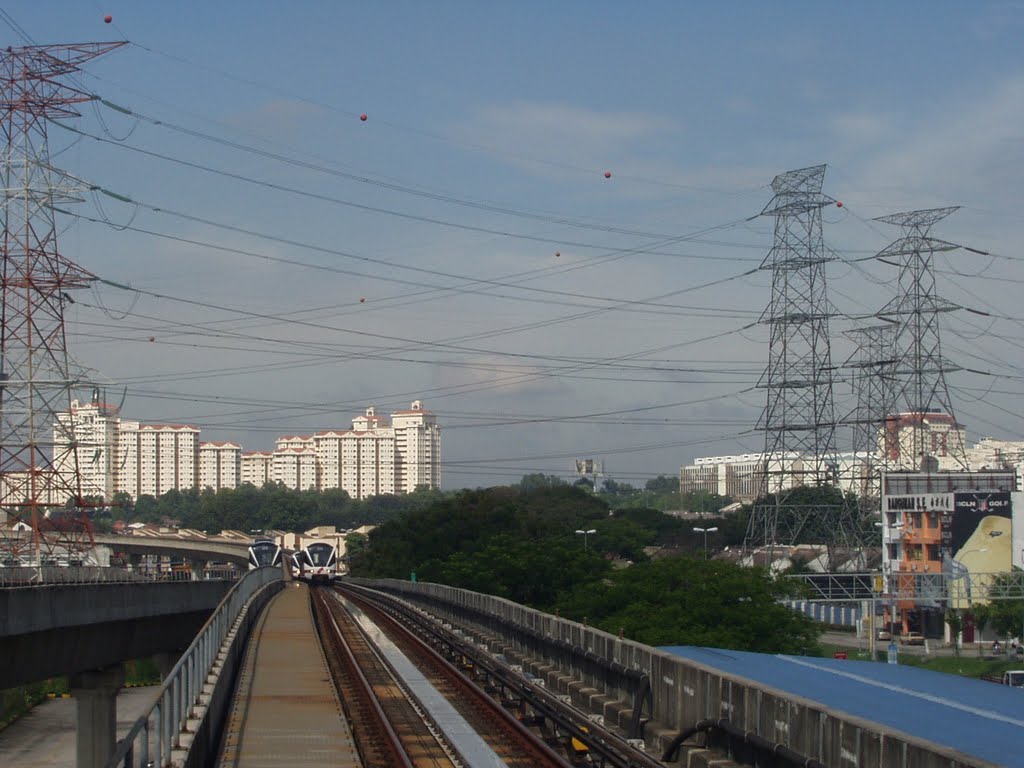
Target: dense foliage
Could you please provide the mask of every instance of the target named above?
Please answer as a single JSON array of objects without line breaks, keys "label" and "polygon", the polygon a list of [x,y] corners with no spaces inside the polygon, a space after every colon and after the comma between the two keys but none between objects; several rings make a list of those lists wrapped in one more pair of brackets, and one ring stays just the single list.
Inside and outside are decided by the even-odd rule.
[{"label": "dense foliage", "polygon": [[99,530],[109,529],[113,521],[169,523],[212,533],[227,529],[247,531],[277,530],[301,532],[318,525],[333,525],[339,529],[355,528],[365,524],[378,524],[394,518],[406,511],[423,509],[446,495],[441,492],[425,490],[402,496],[382,495],[360,501],[351,499],[345,491],[338,489],[323,491],[299,491],[287,488],[280,484],[269,484],[260,489],[246,483],[237,489],[170,491],[157,498],[143,494],[134,502],[125,494],[116,494],[111,506],[98,512],[94,520]]},{"label": "dense foliage", "polygon": [[562,616],[592,624],[612,633],[621,631],[628,637],[650,645],[693,645],[764,652],[805,654],[816,651],[819,631],[810,620],[777,602],[779,598],[793,594],[785,580],[772,579],[762,570],[742,567],[722,561],[677,557],[644,564],[615,572],[598,584],[582,584],[560,598],[558,607]]},{"label": "dense foliage", "polygon": [[[777,599],[788,594],[787,582],[771,579],[766,572],[703,558],[703,537],[693,532],[691,523],[654,510],[625,508],[610,514],[602,496],[579,487],[543,481],[540,475],[519,486],[462,492],[442,499],[423,510],[406,512],[370,533],[368,544],[349,562],[353,575],[410,579],[437,582],[492,594],[574,618],[649,644],[688,644],[771,652],[813,652],[817,647],[817,630],[810,620],[777,604]],[[646,546],[678,547],[683,553],[651,562],[645,554]],[[704,525],[728,527],[725,520],[710,518]]]}]

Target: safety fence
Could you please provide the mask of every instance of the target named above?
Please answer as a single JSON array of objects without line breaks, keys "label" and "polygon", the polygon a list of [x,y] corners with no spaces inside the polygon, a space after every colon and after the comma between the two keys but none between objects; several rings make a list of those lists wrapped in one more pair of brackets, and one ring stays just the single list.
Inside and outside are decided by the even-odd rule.
[{"label": "safety fence", "polygon": [[[58,584],[132,583],[161,581],[181,581],[196,580],[198,575],[188,570],[174,570],[147,572],[114,567],[82,566],[8,566],[0,568],[0,588],[48,586]],[[246,571],[236,568],[227,567],[203,570],[201,576],[202,580],[238,580]]]},{"label": "safety fence", "polygon": [[193,719],[210,672],[218,661],[223,662],[222,649],[255,598],[262,595],[269,584],[279,587],[283,577],[282,569],[274,567],[263,567],[246,573],[225,597],[165,679],[151,708],[141,716],[118,746],[107,768],[144,768],[155,765],[162,766],[172,765],[172,751],[179,748],[181,734],[186,721]]}]

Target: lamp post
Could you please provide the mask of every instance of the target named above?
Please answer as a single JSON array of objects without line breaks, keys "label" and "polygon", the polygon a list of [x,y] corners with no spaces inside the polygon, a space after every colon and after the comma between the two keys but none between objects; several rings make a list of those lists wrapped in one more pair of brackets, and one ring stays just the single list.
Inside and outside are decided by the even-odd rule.
[{"label": "lamp post", "polygon": [[703,533],[704,539],[704,559],[708,560],[707,543],[707,534],[710,533],[717,532],[719,528],[715,527],[706,528],[700,527],[693,527],[693,532]]},{"label": "lamp post", "polygon": [[584,536],[585,550],[589,549],[588,548],[588,535],[596,533],[596,529],[588,529],[586,530],[578,529],[574,531],[577,534],[581,534]]}]

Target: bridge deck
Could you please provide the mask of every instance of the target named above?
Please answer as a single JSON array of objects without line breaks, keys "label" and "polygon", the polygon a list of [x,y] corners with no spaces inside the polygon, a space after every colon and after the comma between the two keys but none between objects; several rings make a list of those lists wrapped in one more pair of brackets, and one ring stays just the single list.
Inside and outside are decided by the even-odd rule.
[{"label": "bridge deck", "polygon": [[276,768],[283,765],[328,765],[343,768],[361,765],[353,738],[331,679],[313,623],[308,587],[293,581],[264,609],[247,649],[230,715],[226,724],[222,751],[217,765],[226,768]]},{"label": "bridge deck", "polygon": [[1024,756],[1020,746],[1024,741],[1024,690],[908,666],[861,661],[785,656],[673,645],[661,649],[732,674],[746,678],[876,723],[927,742],[952,748],[973,757],[991,761],[996,764],[1024,768]]}]

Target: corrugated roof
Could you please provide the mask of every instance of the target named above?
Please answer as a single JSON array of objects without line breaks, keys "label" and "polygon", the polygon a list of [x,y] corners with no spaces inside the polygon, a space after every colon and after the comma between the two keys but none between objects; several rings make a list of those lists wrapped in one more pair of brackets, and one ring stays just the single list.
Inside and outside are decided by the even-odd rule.
[{"label": "corrugated roof", "polygon": [[904,665],[861,661],[765,654],[685,646],[668,646],[660,649],[735,676],[745,678],[930,742],[1006,766],[1024,766],[1024,690],[983,681]]}]

